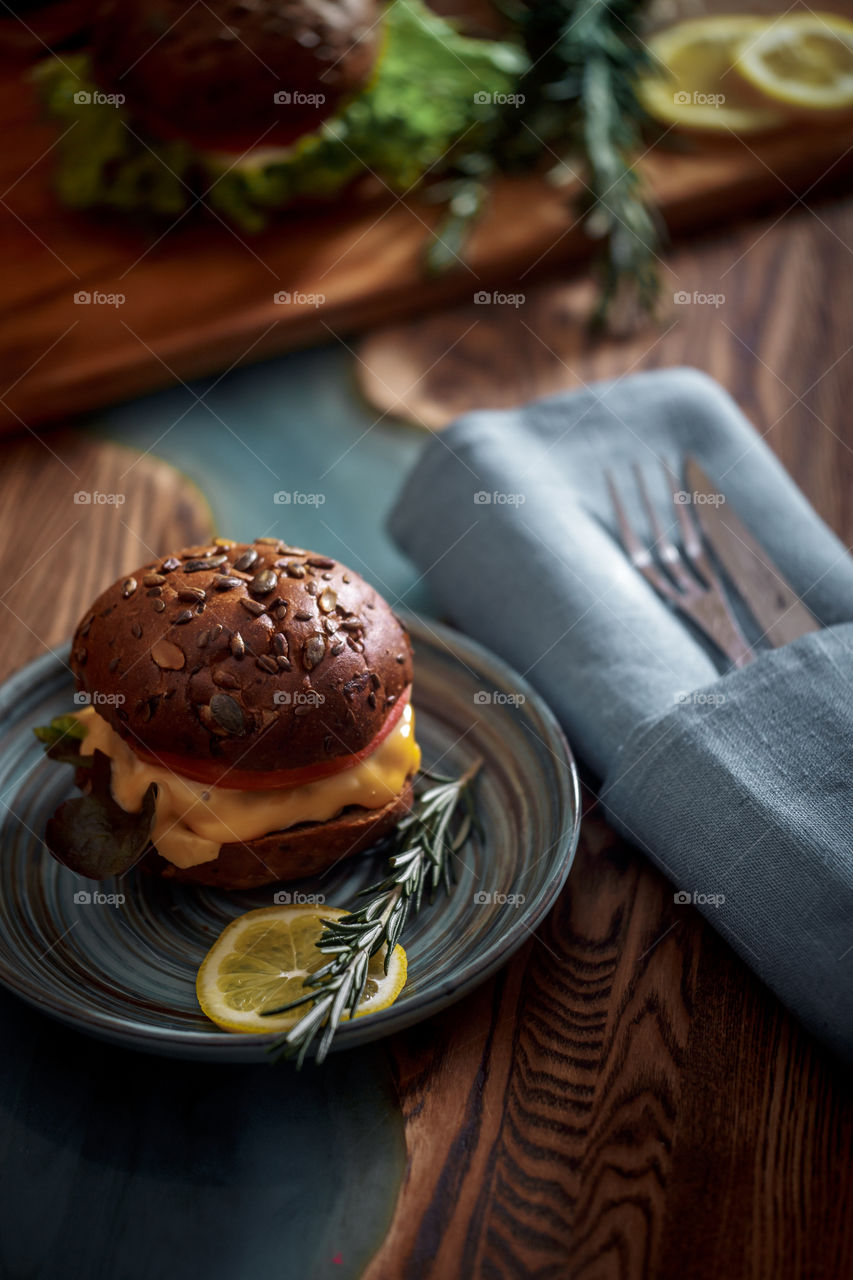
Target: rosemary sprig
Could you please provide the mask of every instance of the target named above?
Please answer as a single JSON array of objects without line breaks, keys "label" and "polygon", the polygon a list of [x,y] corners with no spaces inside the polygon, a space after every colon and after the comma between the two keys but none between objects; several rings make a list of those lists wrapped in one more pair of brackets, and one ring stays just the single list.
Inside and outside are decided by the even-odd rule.
[{"label": "rosemary sprig", "polygon": [[571,5],[556,6],[573,11],[557,46],[563,73],[544,89],[547,96],[558,99],[578,93],[583,152],[588,170],[590,212],[587,219],[587,229],[603,238],[607,249],[602,261],[602,292],[595,318],[602,322],[622,285],[630,281],[642,309],[652,310],[657,299],[658,287],[655,253],[659,242],[657,221],[645,198],[634,161],[640,146],[645,114],[638,101],[635,86],[640,72],[650,61],[636,31],[642,6],[634,0],[581,0]]},{"label": "rosemary sprig", "polygon": [[647,120],[636,91],[637,79],[651,61],[639,34],[646,0],[542,0],[533,4],[500,5],[513,22],[530,61],[528,69],[520,78],[515,99],[494,112],[489,134],[476,153],[456,155],[434,195],[447,191],[445,212],[427,256],[427,265],[436,273],[451,265],[480,213],[490,176],[549,166],[549,178],[558,183],[580,169],[587,187],[582,200],[587,232],[602,243],[600,259],[601,292],[594,320],[603,322],[615,300],[631,292],[642,310],[653,311],[659,293],[655,254],[660,240],[659,223],[634,166]]},{"label": "rosemary sprig", "polygon": [[294,1057],[300,1067],[313,1042],[320,1036],[315,1056],[318,1063],[325,1059],[338,1026],[345,1015],[354,1016],[365,989],[370,958],[385,945],[385,972],[410,913],[419,912],[425,888],[431,901],[440,884],[449,892],[454,878],[452,860],[478,826],[474,805],[472,784],[482,764],[478,759],[460,778],[452,779],[426,771],[421,775],[434,784],[418,794],[413,807],[386,842],[388,853],[388,876],[358,894],[369,899],[365,905],[337,919],[323,921],[325,928],[317,943],[319,950],[334,959],[304,980],[305,994],[285,1005],[264,1011],[262,1016],[274,1016],[308,1003],[312,1005],[289,1032],[272,1045],[273,1057]]}]

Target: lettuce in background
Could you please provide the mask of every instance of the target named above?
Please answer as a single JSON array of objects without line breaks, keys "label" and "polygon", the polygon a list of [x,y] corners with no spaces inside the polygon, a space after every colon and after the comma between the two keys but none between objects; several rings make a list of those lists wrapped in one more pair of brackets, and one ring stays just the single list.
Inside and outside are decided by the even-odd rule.
[{"label": "lettuce in background", "polygon": [[179,215],[199,198],[246,232],[261,229],[271,213],[302,197],[332,196],[360,173],[371,172],[396,191],[404,192],[441,161],[464,135],[467,148],[498,110],[489,99],[512,91],[526,66],[525,53],[515,44],[466,38],[417,0],[395,0],[385,16],[385,47],[371,83],[334,117],[284,151],[243,158],[235,166],[231,157],[203,153],[182,141],[155,142],[142,136],[126,109],[94,100],[95,87],[87,54],[43,61],[33,72],[44,108],[68,131],[59,144],[55,181],[60,201],[69,208],[105,207],[160,215]]}]

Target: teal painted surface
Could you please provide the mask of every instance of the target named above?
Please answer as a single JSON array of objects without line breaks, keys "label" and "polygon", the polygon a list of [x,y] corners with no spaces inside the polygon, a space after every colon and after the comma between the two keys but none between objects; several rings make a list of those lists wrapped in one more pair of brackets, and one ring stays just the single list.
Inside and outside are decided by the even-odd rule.
[{"label": "teal painted surface", "polygon": [[221,1066],[165,1060],[112,1047],[59,1027],[5,992],[0,992],[0,1021],[6,1050],[0,1060],[0,1272],[3,1276],[100,1280],[169,1280],[176,1276],[223,1280],[260,1276],[294,1280],[356,1280],[377,1248],[388,1228],[405,1161],[403,1128],[384,1050],[377,1045],[332,1058],[319,1070],[294,1071],[290,1066]]},{"label": "teal painted surface", "polygon": [[[387,417],[377,422],[377,413],[361,400],[353,381],[353,357],[338,345],[288,356],[184,387],[180,386],[106,411],[92,421],[94,431],[167,460],[191,478],[209,499],[219,532],[240,539],[276,535],[337,557],[368,578],[388,599],[418,611],[429,610],[429,601],[414,569],[394,548],[384,530],[384,520],[404,477],[426,440],[425,432]],[[291,494],[290,503],[276,503],[275,494]]]}]

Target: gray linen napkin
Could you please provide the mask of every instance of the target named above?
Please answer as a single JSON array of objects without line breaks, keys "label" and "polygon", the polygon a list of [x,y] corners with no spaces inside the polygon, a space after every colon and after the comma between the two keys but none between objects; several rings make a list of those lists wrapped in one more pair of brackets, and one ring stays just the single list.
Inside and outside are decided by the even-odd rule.
[{"label": "gray linen napkin", "polygon": [[[838,1052],[853,1056],[853,665],[853,621],[853,562],[728,396],[712,380],[693,370],[679,369],[634,376],[512,410],[475,413],[460,419],[426,446],[390,517],[390,532],[424,573],[436,601],[453,622],[510,661],[550,701],[577,752],[603,780],[601,796],[611,821],[658,864],[801,1019]],[[640,462],[664,522],[677,532],[671,499],[657,459],[665,458],[678,472],[686,455],[693,453],[825,628],[779,650],[765,652],[748,669],[721,675],[721,662],[626,562],[617,537],[603,470],[610,469],[633,504],[632,518],[651,543],[630,468]]]}]

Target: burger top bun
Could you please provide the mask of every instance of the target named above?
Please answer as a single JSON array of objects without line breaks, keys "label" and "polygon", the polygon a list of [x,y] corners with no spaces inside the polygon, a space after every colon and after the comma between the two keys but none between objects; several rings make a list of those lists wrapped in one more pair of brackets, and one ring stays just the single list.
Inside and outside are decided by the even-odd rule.
[{"label": "burger top bun", "polygon": [[146,564],[109,587],[94,603],[75,632],[70,662],[79,688],[99,713],[138,752],[216,762],[239,770],[274,771],[327,763],[360,751],[370,744],[412,681],[412,653],[407,633],[386,602],[360,576],[330,558],[270,538],[242,544],[220,539],[215,544],[189,548]]},{"label": "burger top bun", "polygon": [[186,0],[101,0],[93,30],[93,66],[96,79],[104,90],[124,94],[133,117],[162,138],[182,137],[202,148],[242,151],[257,146],[284,145],[313,130],[336,109],[341,100],[362,88],[369,78],[380,47],[381,7],[378,0],[208,0],[201,4],[188,4]]}]

